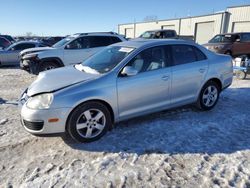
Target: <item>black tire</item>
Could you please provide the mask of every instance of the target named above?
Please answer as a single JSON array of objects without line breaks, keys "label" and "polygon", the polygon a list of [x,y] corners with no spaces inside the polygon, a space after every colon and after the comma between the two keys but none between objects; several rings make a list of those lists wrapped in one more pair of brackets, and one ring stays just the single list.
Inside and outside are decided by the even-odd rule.
[{"label": "black tire", "polygon": [[[220,88],[216,82],[212,81],[208,81],[203,87],[201,91],[196,105],[200,110],[205,111],[211,110],[217,103],[220,95]],[[209,95],[209,87],[210,87],[212,92]],[[206,98],[205,96],[207,96],[207,100]],[[216,94],[216,98],[215,96]]]},{"label": "black tire", "polygon": [[57,63],[53,62],[41,62],[39,72],[45,71],[53,69],[60,67]]},{"label": "black tire", "polygon": [[[112,121],[110,113],[107,107],[101,103],[97,102],[87,102],[80,105],[74,109],[68,118],[67,124],[66,126],[66,130],[70,137],[79,142],[85,143],[88,142],[92,142],[97,140],[101,138],[107,131],[111,126],[112,128]],[[103,116],[99,119],[98,120],[94,120],[99,113],[100,112],[101,112]],[[87,136],[89,129],[91,129],[91,134],[97,134],[92,137]],[[90,117],[92,118],[87,118],[85,114],[87,112],[91,114]],[[87,127],[81,128],[76,126],[81,124]],[[101,130],[96,126],[98,125],[103,125]]]},{"label": "black tire", "polygon": [[237,71],[236,74],[236,78],[242,80],[244,80],[245,79],[247,75],[246,72],[242,71]]}]

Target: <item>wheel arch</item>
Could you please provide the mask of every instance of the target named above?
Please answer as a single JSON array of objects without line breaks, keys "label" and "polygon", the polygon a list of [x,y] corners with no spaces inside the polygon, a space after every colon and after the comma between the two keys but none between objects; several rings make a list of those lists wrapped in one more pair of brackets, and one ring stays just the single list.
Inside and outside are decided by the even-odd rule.
[{"label": "wheel arch", "polygon": [[115,122],[115,116],[114,111],[110,104],[104,100],[100,99],[89,99],[91,100],[87,100],[78,104],[72,108],[72,109],[68,115],[66,122],[66,126],[68,124],[69,118],[71,114],[72,114],[75,109],[81,105],[85,104],[83,103],[93,102],[97,102],[102,104],[107,107],[109,111],[111,116],[112,124],[116,123]]},{"label": "wheel arch", "polygon": [[59,67],[64,67],[65,66],[63,62],[60,58],[56,57],[49,57],[47,58],[42,58],[40,61],[40,63],[49,62],[53,62],[59,65]]}]

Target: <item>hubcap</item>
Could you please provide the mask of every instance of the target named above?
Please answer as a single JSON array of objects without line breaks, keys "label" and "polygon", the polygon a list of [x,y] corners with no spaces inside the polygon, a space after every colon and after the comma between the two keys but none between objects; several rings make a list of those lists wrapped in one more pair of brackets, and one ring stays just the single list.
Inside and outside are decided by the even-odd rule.
[{"label": "hubcap", "polygon": [[218,91],[216,87],[214,86],[208,86],[205,90],[202,97],[202,101],[205,106],[209,107],[213,106],[216,101],[218,97]]},{"label": "hubcap", "polygon": [[97,109],[89,109],[91,110],[87,110],[80,115],[77,121],[76,128],[77,131],[82,137],[87,138],[91,138],[95,137],[101,133],[104,128],[106,123],[106,119],[104,113],[101,111]]}]

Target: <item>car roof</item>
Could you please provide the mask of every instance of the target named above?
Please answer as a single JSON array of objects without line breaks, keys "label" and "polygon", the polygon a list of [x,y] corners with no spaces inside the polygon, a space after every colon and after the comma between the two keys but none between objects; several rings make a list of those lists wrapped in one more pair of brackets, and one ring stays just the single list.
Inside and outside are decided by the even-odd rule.
[{"label": "car roof", "polygon": [[19,42],[14,43],[17,45],[18,44],[37,44],[42,42],[34,41],[21,41]]},{"label": "car roof", "polygon": [[250,34],[250,32],[236,32],[234,33],[227,33],[219,34],[217,34],[222,36],[223,35],[231,35],[244,34]]},{"label": "car roof", "polygon": [[124,46],[128,47],[139,48],[143,46],[163,45],[174,44],[187,44],[194,45],[196,44],[192,41],[177,39],[133,39],[135,40],[131,40],[118,43],[113,44],[112,46]]}]

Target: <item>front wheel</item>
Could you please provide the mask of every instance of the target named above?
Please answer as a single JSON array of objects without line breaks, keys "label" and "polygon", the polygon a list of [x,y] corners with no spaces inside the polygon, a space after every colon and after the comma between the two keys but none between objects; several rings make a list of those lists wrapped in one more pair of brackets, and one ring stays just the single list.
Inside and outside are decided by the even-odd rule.
[{"label": "front wheel", "polygon": [[67,133],[75,140],[79,142],[90,142],[95,141],[101,138],[107,131],[112,125],[112,122],[110,113],[106,106],[101,103],[97,102],[87,102],[79,106],[75,109],[73,111],[70,115],[67,122]]},{"label": "front wheel", "polygon": [[220,91],[219,87],[217,83],[213,81],[208,81],[203,87],[200,93],[199,97],[197,101],[197,104],[198,108],[205,111],[210,110],[215,106],[219,98],[220,92]]},{"label": "front wheel", "polygon": [[59,67],[56,63],[52,62],[42,62],[40,66],[40,68],[39,72],[45,71],[57,68]]}]

